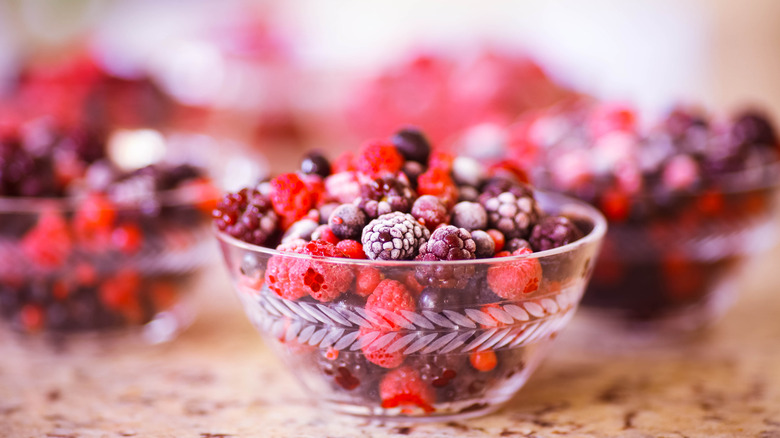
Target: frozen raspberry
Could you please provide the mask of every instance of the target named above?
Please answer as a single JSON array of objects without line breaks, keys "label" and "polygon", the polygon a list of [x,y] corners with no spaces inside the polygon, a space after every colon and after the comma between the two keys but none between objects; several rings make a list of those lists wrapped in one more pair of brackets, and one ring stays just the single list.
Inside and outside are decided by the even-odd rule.
[{"label": "frozen raspberry", "polygon": [[354,154],[350,151],[343,151],[332,164],[332,172],[333,174],[345,172],[353,172],[357,170],[355,163],[355,159]]},{"label": "frozen raspberry", "polygon": [[382,408],[417,408],[427,413],[431,413],[435,411],[433,404],[435,400],[435,393],[432,387],[422,379],[417,370],[410,367],[402,367],[391,371],[386,374],[380,383],[379,388]]},{"label": "frozen raspberry", "polygon": [[394,134],[391,141],[403,157],[407,160],[427,165],[431,151],[431,146],[427,139],[421,131],[413,127],[409,127],[401,130]]},{"label": "frozen raspberry", "polygon": [[361,186],[361,194],[359,203],[359,207],[365,212],[369,219],[375,218],[381,215],[396,211],[408,213],[411,209],[416,197],[416,195],[409,185],[402,173],[402,178],[389,174],[387,174],[382,177],[375,179],[368,183]]},{"label": "frozen raspberry", "polygon": [[308,186],[303,182],[299,176],[293,173],[286,173],[278,176],[270,181],[271,188],[270,195],[270,199],[274,209],[283,219],[289,225],[304,217],[314,205],[314,197]]},{"label": "frozen raspberry", "polygon": [[403,157],[391,142],[383,140],[379,140],[366,143],[363,145],[357,158],[357,170],[372,178],[378,178],[387,173],[395,174],[399,172],[402,168],[404,161]]},{"label": "frozen raspberry", "polygon": [[[467,230],[450,225],[446,225],[438,228],[433,232],[429,240],[420,247],[420,252],[415,261],[428,262],[464,260],[470,260],[475,258],[476,244]],[[416,278],[420,284],[443,288],[456,288],[463,287],[474,274],[474,266],[469,264],[461,264],[451,265],[435,263],[420,264],[416,269]]]},{"label": "frozen raspberry", "polygon": [[458,190],[448,172],[439,168],[431,167],[418,178],[418,195],[432,195],[438,197],[446,207],[450,207],[454,205],[458,198]]},{"label": "frozen raspberry", "polygon": [[514,238],[506,242],[504,249],[505,250],[511,253],[521,249],[526,248],[531,249],[532,247],[530,243],[526,239]]},{"label": "frozen raspberry", "polygon": [[433,152],[432,153],[428,164],[429,168],[431,168],[440,170],[448,174],[452,171],[454,161],[456,157],[449,153],[438,150]]},{"label": "frozen raspberry", "polygon": [[297,253],[301,251],[309,241],[301,239],[292,239],[286,242],[283,242],[276,247],[276,251],[291,252],[295,252]]},{"label": "frozen raspberry", "polygon": [[432,233],[440,224],[447,223],[448,219],[448,214],[447,209],[437,197],[430,195],[422,195],[414,203],[412,207],[411,214]]},{"label": "frozen raspberry", "polygon": [[273,208],[269,199],[254,189],[245,188],[237,193],[227,194],[212,213],[217,228],[236,238],[249,243],[262,246],[271,242],[278,230],[279,219]]},{"label": "frozen raspberry", "polygon": [[534,228],[529,239],[531,245],[535,251],[542,251],[562,246],[573,242],[583,237],[581,230],[570,220],[563,216],[547,216],[542,219]]},{"label": "frozen raspberry", "polygon": [[[311,196],[313,208],[326,203],[329,199],[325,186],[323,178],[317,175],[311,174],[301,174],[300,177],[306,186]],[[311,213],[310,209],[309,213]]]},{"label": "frozen raspberry", "polygon": [[488,222],[488,216],[484,207],[478,203],[470,202],[460,202],[454,206],[451,215],[451,222],[454,226],[465,229],[469,231],[487,228]]},{"label": "frozen raspberry", "polygon": [[344,253],[348,258],[357,259],[366,259],[368,258],[363,250],[363,247],[361,243],[355,240],[349,239],[339,241],[335,246]]},{"label": "frozen raspberry", "polygon": [[[296,300],[308,295],[309,291],[301,281],[293,281],[290,277],[290,272],[292,267],[298,260],[292,257],[280,256],[275,255],[269,259],[265,273],[265,282],[268,288],[282,298],[289,300]],[[293,252],[299,252],[303,245],[296,251],[294,247],[289,249]],[[276,248],[282,250],[284,249]]]},{"label": "frozen raspberry", "polygon": [[365,307],[366,312],[372,313],[382,318],[389,324],[392,329],[396,330],[401,328],[389,318],[384,316],[386,312],[396,313],[403,318],[402,310],[414,312],[415,308],[415,299],[406,287],[401,283],[395,280],[385,279],[380,282],[369,296],[368,296]]},{"label": "frozen raspberry", "polygon": [[487,184],[479,200],[487,212],[489,225],[501,231],[506,238],[526,237],[537,220],[538,210],[532,189],[526,185],[513,183],[498,178]]},{"label": "frozen raspberry", "polygon": [[[324,302],[332,301],[351,287],[354,276],[351,268],[347,265],[316,259],[296,259],[289,271],[289,277],[291,282],[303,285],[308,291],[309,295],[319,301]],[[328,242],[320,240],[315,240],[307,243],[299,253],[313,256],[346,258],[345,254],[336,248],[336,246]]]},{"label": "frozen raspberry", "polygon": [[493,257],[495,250],[495,243],[491,236],[487,232],[480,230],[475,230],[471,232],[472,238],[476,244],[475,257],[479,259]]},{"label": "frozen raspberry", "polygon": [[349,239],[358,240],[362,235],[362,231],[368,221],[366,214],[359,208],[353,204],[340,204],[330,215],[328,221],[329,226],[335,235],[340,239]]},{"label": "frozen raspberry", "polygon": [[361,187],[355,172],[342,172],[338,173],[334,173],[325,179],[325,189],[329,197],[341,203],[350,203],[360,196]]},{"label": "frozen raspberry", "polygon": [[364,228],[361,240],[364,251],[371,260],[406,260],[414,258],[421,244],[427,240],[430,234],[428,230],[418,222],[409,214],[398,212],[394,212],[380,216],[372,221]]},{"label": "frozen raspberry", "polygon": [[[522,299],[525,294],[529,294],[537,291],[542,278],[542,268],[538,259],[534,258],[527,258],[508,262],[500,262],[488,269],[487,277],[487,281],[490,288],[494,293],[502,298],[510,300],[515,300]],[[530,249],[521,249],[511,254],[515,256],[533,253]]]},{"label": "frozen raspberry", "polygon": [[[388,351],[390,345],[397,341],[402,335],[396,334],[387,345],[381,346],[377,346],[373,343],[362,346],[362,349],[365,359],[374,364],[381,367],[390,369],[399,367],[405,360],[402,350],[398,350],[393,352]],[[377,333],[373,329],[361,327],[360,332],[361,337]],[[388,333],[381,333],[377,338],[385,336]]]},{"label": "frozen raspberry", "polygon": [[382,274],[378,269],[371,267],[363,267],[358,270],[356,277],[356,293],[363,297],[368,297],[373,292],[376,287],[384,278]]},{"label": "frozen raspberry", "polygon": [[309,151],[303,158],[300,165],[301,172],[305,174],[310,174],[317,175],[324,179],[331,174],[331,167],[330,163],[322,153],[318,151]]}]

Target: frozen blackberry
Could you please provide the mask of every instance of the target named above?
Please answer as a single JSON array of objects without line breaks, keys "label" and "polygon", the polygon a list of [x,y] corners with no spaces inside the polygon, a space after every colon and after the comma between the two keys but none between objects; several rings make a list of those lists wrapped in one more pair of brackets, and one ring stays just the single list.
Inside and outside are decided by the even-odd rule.
[{"label": "frozen blackberry", "polygon": [[317,175],[323,178],[325,178],[331,174],[331,165],[327,158],[319,151],[309,151],[303,158],[300,165],[301,172],[305,174],[310,174]]},{"label": "frozen blackberry", "polygon": [[532,249],[532,246],[526,239],[514,238],[506,242],[503,249],[511,253],[515,251],[524,248]]},{"label": "frozen blackberry", "polygon": [[362,235],[362,231],[368,221],[366,214],[359,208],[352,204],[343,204],[335,208],[329,217],[328,223],[334,234],[340,239],[344,239],[359,240]]},{"label": "frozen blackberry", "polygon": [[412,207],[411,213],[417,221],[426,226],[429,231],[435,230],[439,225],[448,221],[448,214],[447,209],[437,196],[430,195],[422,195],[414,203]]},{"label": "frozen blackberry", "polygon": [[583,237],[583,234],[575,224],[567,218],[562,216],[547,216],[540,220],[538,224],[533,228],[529,240],[533,250],[537,252],[559,247],[575,241]]},{"label": "frozen blackberry", "polygon": [[731,130],[732,141],[747,147],[754,145],[768,146],[774,148],[778,146],[778,140],[774,128],[767,118],[758,112],[754,111],[749,111],[742,114],[735,120]]},{"label": "frozen blackberry", "polygon": [[[420,246],[420,253],[415,259],[416,261],[427,262],[465,260],[475,259],[476,244],[468,230],[450,225],[446,225],[438,228],[433,232],[427,242]],[[469,280],[475,271],[473,265],[465,264],[452,265],[451,264],[424,264],[417,267],[415,277],[420,284],[441,288],[454,288],[463,287]]]},{"label": "frozen blackberry", "polygon": [[409,214],[398,212],[392,212],[381,216],[373,220],[363,229],[361,241],[364,251],[369,258],[375,260],[405,260],[414,258],[420,246],[429,238],[430,234],[428,230],[418,222]]},{"label": "frozen blackberry", "polygon": [[279,220],[272,207],[270,200],[265,196],[254,190],[245,188],[236,193],[226,195],[218,204],[212,215],[218,228],[236,238],[255,245],[265,245],[271,241],[277,231]]},{"label": "frozen blackberry", "polygon": [[472,238],[476,245],[475,256],[479,259],[486,258],[490,258],[494,256],[495,252],[495,242],[488,233],[482,230],[475,230],[471,232]]},{"label": "frozen blackberry", "polygon": [[532,189],[524,184],[516,183],[503,179],[495,179],[485,185],[479,199],[480,203],[488,213],[488,223],[490,227],[495,228],[502,232],[507,239],[516,238],[525,238],[538,219],[538,211]]},{"label": "frozen blackberry", "polygon": [[423,164],[427,164],[431,151],[431,146],[427,139],[421,131],[413,127],[409,127],[401,130],[394,134],[391,141],[402,156],[409,161],[414,161]]},{"label": "frozen blackberry", "polygon": [[416,195],[409,185],[405,178],[399,178],[393,175],[385,175],[366,184],[361,185],[359,207],[365,212],[368,217],[372,219],[394,211],[408,213],[411,209],[416,197]]},{"label": "frozen blackberry", "polygon": [[464,228],[469,231],[487,228],[488,220],[487,212],[481,204],[473,202],[460,202],[454,206],[451,215],[451,224],[457,227]]}]

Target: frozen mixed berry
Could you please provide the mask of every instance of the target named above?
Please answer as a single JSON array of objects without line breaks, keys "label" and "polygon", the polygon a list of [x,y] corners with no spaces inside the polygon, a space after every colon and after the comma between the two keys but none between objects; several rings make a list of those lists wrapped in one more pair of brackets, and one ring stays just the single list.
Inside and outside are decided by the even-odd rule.
[{"label": "frozen mixed berry", "polygon": [[315,220],[304,218],[292,224],[285,232],[282,238],[282,243],[284,243],[300,239],[308,241],[312,239],[312,235],[319,225]]},{"label": "frozen mixed berry", "polygon": [[[537,291],[542,279],[542,268],[538,259],[530,257],[508,262],[503,262],[489,268],[487,274],[487,281],[490,288],[494,293],[502,298],[510,300],[515,300],[522,299],[524,295],[532,293]],[[518,256],[530,254],[533,252],[525,248],[512,253],[512,256]]]},{"label": "frozen mixed berry", "polygon": [[387,373],[382,380],[379,387],[380,395],[382,401],[381,406],[384,408],[398,408],[396,407],[419,409],[427,413],[434,412],[435,394],[432,387],[422,379],[417,370],[409,367],[401,367]]},{"label": "frozen mixed berry", "polygon": [[429,158],[431,151],[431,146],[424,134],[419,130],[415,128],[406,128],[399,131],[392,136],[391,141],[400,153],[406,160],[420,163],[424,165],[428,163]]},{"label": "frozen mixed berry", "polygon": [[531,249],[532,246],[527,239],[514,238],[507,241],[503,249],[511,253],[513,253],[518,250],[524,248]]},{"label": "frozen mixed berry", "polygon": [[378,178],[388,173],[393,174],[397,174],[402,168],[404,162],[404,158],[398,151],[392,142],[384,140],[377,140],[366,143],[361,148],[357,160],[357,170],[371,178]]},{"label": "frozen mixed berry", "polygon": [[330,198],[341,203],[351,203],[360,196],[361,186],[359,181],[355,172],[342,172],[338,173],[335,173],[326,178],[324,183],[326,192]]},{"label": "frozen mixed berry", "polygon": [[359,206],[371,220],[381,215],[396,211],[407,213],[411,210],[413,204],[416,198],[416,195],[403,176],[400,179],[397,175],[387,174],[360,186],[360,193]]},{"label": "frozen mixed berry", "polygon": [[402,172],[409,182],[412,189],[417,190],[418,179],[420,175],[424,173],[426,169],[423,165],[415,161],[406,161],[402,169]]},{"label": "frozen mixed berry", "polygon": [[288,173],[277,176],[270,181],[271,190],[269,195],[273,208],[276,212],[288,226],[298,220],[304,217],[314,205],[314,198],[312,193],[309,188],[299,176],[293,173]]},{"label": "frozen mixed berry", "polygon": [[[50,269],[61,267],[68,259],[73,249],[73,241],[68,228],[67,223],[61,215],[55,212],[45,212],[39,217],[38,222],[23,238],[21,242],[22,250],[35,267],[39,268]],[[10,260],[3,263],[11,263]]]},{"label": "frozen mixed berry", "polygon": [[255,190],[246,188],[236,193],[228,194],[220,201],[212,214],[217,228],[236,238],[255,245],[265,245],[271,242],[278,230],[279,219],[267,197]]},{"label": "frozen mixed berry", "polygon": [[356,277],[356,293],[362,297],[366,297],[370,295],[381,281],[385,278],[384,277],[380,270],[372,267],[360,267],[357,272]]},{"label": "frozen mixed berry", "polygon": [[[421,245],[419,253],[415,260],[421,262],[434,262],[464,260],[470,260],[475,259],[476,244],[467,230],[450,225],[446,225],[438,228],[434,231],[428,241]],[[423,263],[416,268],[416,279],[422,284],[442,288],[456,288],[464,286],[473,274],[475,269],[473,265],[468,264]]]},{"label": "frozen mixed berry", "polygon": [[357,206],[353,204],[341,204],[333,210],[329,217],[328,224],[335,235],[340,239],[346,239],[359,240],[362,235],[362,230],[368,222],[368,218],[364,212]]},{"label": "frozen mixed berry", "polygon": [[576,241],[583,237],[582,231],[571,220],[564,216],[548,216],[541,219],[534,228],[529,239],[531,247],[536,251],[542,251],[562,246]]},{"label": "frozen mixed berry", "polygon": [[[327,262],[317,258],[289,258],[295,259],[289,269],[289,278],[291,282],[306,290],[311,297],[322,302],[332,301],[350,288],[353,281],[354,275],[350,266],[346,265]],[[334,245],[328,242],[320,240],[316,240],[307,243],[298,253],[311,256],[346,258],[345,254]]]},{"label": "frozen mixed berry", "polygon": [[475,159],[463,156],[459,156],[454,159],[452,167],[452,173],[454,181],[459,185],[462,185],[474,187],[479,187],[486,176],[486,170],[482,163]]},{"label": "frozen mixed berry", "polygon": [[768,119],[762,113],[755,111],[747,111],[737,117],[731,129],[731,136],[735,142],[745,145],[758,145],[772,148],[776,148],[780,145],[774,128]]},{"label": "frozen mixed berry", "polygon": [[440,225],[448,222],[448,212],[446,208],[439,198],[431,195],[424,195],[417,198],[412,207],[411,213],[417,221],[426,226],[427,229],[432,232]]},{"label": "frozen mixed berry", "polygon": [[379,337],[384,338],[384,336],[391,336],[390,342],[386,345],[383,345],[373,342],[362,345],[361,350],[366,360],[380,367],[390,369],[396,368],[403,364],[406,357],[401,350],[390,351],[389,346],[400,339],[402,335],[391,332],[378,332],[361,326],[360,333],[361,338],[370,336],[376,338],[377,333],[380,333]]},{"label": "frozen mixed berry", "polygon": [[458,196],[458,189],[447,171],[439,168],[432,167],[418,177],[417,191],[420,196],[425,195],[429,195],[436,196],[446,207],[450,208],[457,202]]},{"label": "frozen mixed berry", "polygon": [[462,304],[462,294],[464,291],[457,289],[452,289],[432,287],[425,287],[421,292],[417,300],[417,307],[420,311],[424,310],[428,310],[436,312],[440,312],[447,309],[458,309]]},{"label": "frozen mixed berry", "polygon": [[469,231],[487,228],[488,222],[488,217],[487,212],[481,204],[473,202],[465,202],[460,202],[453,207],[451,214],[450,223],[457,227],[464,228]]},{"label": "frozen mixed berry", "polygon": [[331,174],[331,165],[327,158],[319,151],[309,151],[303,158],[300,165],[301,173],[308,174],[317,175],[324,179]]},{"label": "frozen mixed berry", "polygon": [[326,241],[332,244],[337,244],[340,240],[333,231],[329,225],[318,225],[312,233],[311,240],[321,240]]},{"label": "frozen mixed berry", "polygon": [[494,257],[496,247],[495,242],[488,233],[482,230],[475,230],[470,232],[476,246],[475,257],[479,259],[486,258]]},{"label": "frozen mixed berry", "polygon": [[526,185],[515,183],[502,179],[497,179],[488,183],[484,188],[479,200],[482,205],[488,213],[488,225],[502,232],[506,238],[526,238],[530,230],[537,220],[538,216],[538,210],[532,190]]},{"label": "frozen mixed berry", "polygon": [[415,299],[404,284],[394,280],[387,279],[380,281],[367,299],[365,307],[366,311],[372,313],[378,317],[383,318],[391,328],[396,330],[400,328],[387,313],[393,313],[398,315],[403,318],[403,311],[413,312],[416,307]]},{"label": "frozen mixed berry", "polygon": [[430,234],[428,230],[418,222],[408,213],[394,212],[380,216],[370,222],[363,230],[361,241],[366,255],[373,260],[406,260],[414,258],[421,244],[427,240]]},{"label": "frozen mixed berry", "polygon": [[368,258],[363,250],[362,244],[358,241],[350,239],[346,239],[339,241],[335,246],[344,253],[348,258],[357,259],[366,259]]}]

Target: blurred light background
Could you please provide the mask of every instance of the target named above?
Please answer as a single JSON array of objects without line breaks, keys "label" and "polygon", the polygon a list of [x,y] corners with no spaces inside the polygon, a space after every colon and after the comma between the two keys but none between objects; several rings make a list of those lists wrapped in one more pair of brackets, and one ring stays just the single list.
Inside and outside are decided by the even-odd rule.
[{"label": "blurred light background", "polygon": [[62,3],[45,0],[0,0],[0,91],[11,92],[15,79],[28,64],[44,63],[85,51],[110,74],[124,78],[148,76],[180,104],[208,112],[208,117],[194,117],[195,123],[227,135],[250,136],[255,143],[286,141],[301,147],[339,143],[352,128],[343,113],[363,81],[423,53],[444,57],[452,62],[473,57],[486,47],[509,53],[521,53],[535,61],[559,87],[600,98],[628,101],[651,116],[679,102],[697,104],[716,111],[732,111],[747,105],[758,105],[777,115],[780,109],[780,57],[776,56],[780,38],[780,3],[775,0],[730,1],[726,0],[612,0],[576,1],[495,0],[476,3],[468,0],[376,1],[343,0],[337,3],[312,0],[277,1],[145,0],[70,0]]}]

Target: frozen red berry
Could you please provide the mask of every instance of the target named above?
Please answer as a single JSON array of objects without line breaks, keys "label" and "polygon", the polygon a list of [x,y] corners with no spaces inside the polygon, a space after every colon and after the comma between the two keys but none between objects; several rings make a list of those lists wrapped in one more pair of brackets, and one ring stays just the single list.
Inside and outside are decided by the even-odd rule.
[{"label": "frozen red berry", "polygon": [[372,267],[360,267],[356,276],[356,293],[363,297],[368,297],[384,278],[380,270]]},{"label": "frozen red berry", "polygon": [[448,210],[438,197],[431,195],[422,195],[414,203],[412,207],[411,214],[430,231],[432,232],[440,225],[448,222]]},{"label": "frozen red berry", "polygon": [[[538,259],[534,258],[525,258],[506,262],[500,262],[488,269],[487,278],[488,285],[495,294],[505,299],[512,300],[522,299],[524,295],[537,291],[542,279],[542,268]],[[533,253],[530,249],[525,248],[512,253],[512,256],[518,256]]]},{"label": "frozen red berry", "polygon": [[435,411],[433,404],[435,400],[435,393],[432,387],[422,379],[418,371],[410,367],[402,367],[391,371],[386,374],[380,383],[379,388],[382,408],[420,409],[426,413],[431,413]]},{"label": "frozen red berry", "polygon": [[339,241],[335,246],[344,253],[348,258],[355,259],[366,259],[368,258],[363,250],[363,247],[361,243],[355,240],[347,239]]},{"label": "frozen red berry", "polygon": [[333,244],[337,244],[340,240],[336,234],[333,231],[330,226],[326,225],[320,225],[314,229],[311,235],[311,240],[323,240]]},{"label": "frozen red berry", "polygon": [[432,167],[418,177],[418,195],[429,195],[436,196],[446,207],[450,207],[454,205],[458,198],[458,191],[456,186],[449,174],[449,172],[436,167]]},{"label": "frozen red berry", "polygon": [[400,333],[391,335],[391,341],[383,345],[377,343],[376,340],[392,333],[393,332],[379,332],[366,328],[360,328],[360,337],[366,340],[369,335],[373,338],[373,341],[362,346],[361,350],[368,361],[383,368],[398,368],[404,361],[405,357],[402,350],[389,351],[390,347],[401,337]]},{"label": "frozen red berry", "polygon": [[396,174],[401,170],[404,162],[404,158],[398,151],[392,142],[384,140],[377,140],[366,143],[362,146],[357,159],[357,170],[372,178],[377,178],[382,176],[387,173]]},{"label": "frozen red berry", "polygon": [[308,186],[301,179],[297,174],[291,173],[286,173],[278,176],[270,181],[271,190],[269,196],[274,209],[289,225],[304,217],[314,205],[314,197]]},{"label": "frozen red berry", "polygon": [[498,362],[497,357],[495,352],[491,350],[484,350],[486,351],[473,352],[469,354],[469,360],[473,368],[481,372],[487,372],[492,370],[496,367]]},{"label": "frozen red berry", "polygon": [[62,266],[67,260],[73,250],[73,242],[65,219],[57,212],[44,212],[40,216],[36,225],[23,238],[21,244],[22,250],[32,263],[41,268],[53,269]]},{"label": "frozen red berry", "polygon": [[[332,301],[350,288],[354,277],[351,267],[347,265],[318,259],[307,259],[296,258],[289,270],[289,277],[291,282],[296,283],[307,289],[310,296],[319,301],[324,302]],[[330,242],[319,240],[309,242],[300,250],[300,254],[322,257],[346,258],[346,255]]]},{"label": "frozen red berry", "polygon": [[394,329],[400,328],[392,319],[385,316],[388,312],[397,314],[403,318],[402,310],[409,311],[414,311],[416,304],[414,298],[404,284],[394,280],[385,279],[381,281],[367,299],[365,307],[366,311],[381,317]]}]

